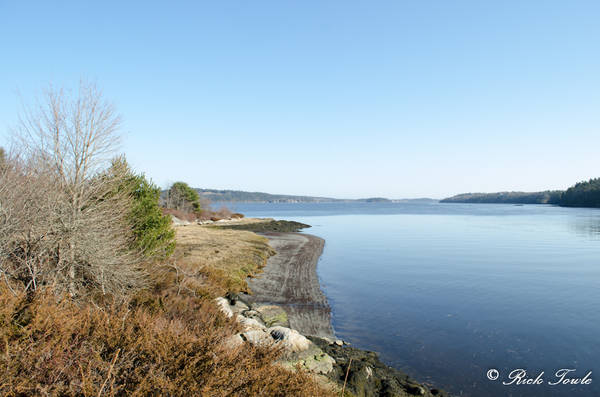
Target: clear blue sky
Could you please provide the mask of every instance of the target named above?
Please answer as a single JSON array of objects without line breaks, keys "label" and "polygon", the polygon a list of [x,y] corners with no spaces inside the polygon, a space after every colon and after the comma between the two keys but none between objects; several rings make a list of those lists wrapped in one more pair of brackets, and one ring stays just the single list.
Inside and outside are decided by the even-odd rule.
[{"label": "clear blue sky", "polygon": [[341,197],[442,197],[461,192],[565,188],[575,182],[600,175],[600,1],[329,1],[93,2],[0,1],[0,129],[4,132],[16,122],[20,93],[27,101],[48,84],[75,86],[81,77],[96,81],[125,117],[123,150],[134,167],[162,186],[177,180],[187,181],[191,186]]}]

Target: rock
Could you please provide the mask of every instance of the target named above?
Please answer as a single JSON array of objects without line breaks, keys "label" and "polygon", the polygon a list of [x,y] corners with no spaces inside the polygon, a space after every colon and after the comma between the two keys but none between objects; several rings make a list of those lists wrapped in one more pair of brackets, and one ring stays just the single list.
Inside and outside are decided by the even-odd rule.
[{"label": "rock", "polygon": [[262,324],[265,325],[261,317],[260,313],[255,310],[250,309],[243,312],[242,313],[243,316],[247,318],[255,319],[256,320]]},{"label": "rock", "polygon": [[251,330],[254,329],[261,329],[259,330],[265,329],[265,328],[264,324],[253,318],[248,318],[242,315],[238,315],[236,318],[236,322],[237,321],[241,324],[245,331]]},{"label": "rock", "polygon": [[294,369],[299,365],[306,370],[314,374],[321,375],[319,374],[325,375],[332,371],[335,363],[335,361],[332,357],[325,353],[317,346],[308,340],[308,345],[303,350],[295,352],[287,351],[281,362],[284,366],[290,369]]},{"label": "rock", "polygon": [[303,351],[308,349],[312,344],[308,339],[299,333],[295,330],[288,328],[280,326],[270,327],[268,331],[273,339],[277,341],[283,346],[285,351],[289,353],[293,353]]},{"label": "rock", "polygon": [[262,329],[253,329],[240,334],[242,339],[255,346],[264,346],[273,345],[275,342],[271,336],[266,330]]},{"label": "rock", "polygon": [[335,363],[335,360],[328,355],[317,348],[314,354],[307,355],[306,357],[300,358],[296,357],[290,358],[284,364],[287,368],[293,369],[300,365],[304,369],[312,373],[317,374],[326,375],[332,371]]},{"label": "rock", "polygon": [[220,297],[215,299],[216,302],[220,310],[229,318],[233,317],[233,312],[228,302],[225,298]]},{"label": "rock", "polygon": [[377,396],[394,397],[423,396],[428,397],[439,396],[448,397],[446,393],[437,389],[430,390],[426,386],[415,381],[401,371],[386,365],[380,361],[376,353],[360,350],[344,344],[340,345],[319,337],[309,336],[309,340],[334,359],[333,369],[325,375],[341,387],[348,372],[348,376],[346,390],[358,397]]},{"label": "rock", "polygon": [[335,364],[335,360],[331,357],[319,349],[320,353],[315,354],[303,360],[301,364],[305,369],[311,372],[318,374],[327,374],[333,370],[333,365]]},{"label": "rock", "polygon": [[338,339],[337,341],[336,339],[334,343],[338,346],[340,346],[340,347],[344,345],[344,342],[343,341]]},{"label": "rock", "polygon": [[427,394],[427,392],[421,385],[415,384],[410,384],[410,383],[404,386],[404,387],[407,392],[413,395],[419,396],[423,396]]},{"label": "rock", "polygon": [[188,221],[179,219],[173,215],[171,215],[172,222],[174,226],[186,226],[192,224]]},{"label": "rock", "polygon": [[273,305],[263,305],[255,308],[256,311],[260,313],[261,318],[267,327],[280,326],[285,327],[289,327],[289,323],[287,313],[281,307]]},{"label": "rock", "polygon": [[226,339],[224,343],[227,348],[233,349],[243,345],[244,341],[240,334],[236,334]]},{"label": "rock", "polygon": [[231,292],[227,292],[225,295],[225,297],[230,305],[235,305],[239,298],[238,294]]}]

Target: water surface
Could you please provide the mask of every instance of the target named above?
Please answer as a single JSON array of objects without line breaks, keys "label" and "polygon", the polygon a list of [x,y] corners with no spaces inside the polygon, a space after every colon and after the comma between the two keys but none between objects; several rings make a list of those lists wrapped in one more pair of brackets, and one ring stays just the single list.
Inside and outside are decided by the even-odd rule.
[{"label": "water surface", "polygon": [[[265,216],[300,221],[314,226],[306,232],[325,238],[326,246],[318,267],[323,289],[332,308],[333,326],[337,336],[359,347],[380,352],[383,360],[423,381],[430,382],[457,395],[472,396],[545,396],[600,395],[600,377],[587,386],[500,385],[512,369],[524,368],[535,378],[542,370],[544,382],[552,380],[557,369],[576,369],[575,376],[583,377],[587,372],[600,376],[600,342],[600,211],[593,209],[571,209],[540,205],[360,203],[283,204],[236,204],[232,207],[248,216]],[[491,382],[485,375],[489,369],[498,369],[501,379]]]}]

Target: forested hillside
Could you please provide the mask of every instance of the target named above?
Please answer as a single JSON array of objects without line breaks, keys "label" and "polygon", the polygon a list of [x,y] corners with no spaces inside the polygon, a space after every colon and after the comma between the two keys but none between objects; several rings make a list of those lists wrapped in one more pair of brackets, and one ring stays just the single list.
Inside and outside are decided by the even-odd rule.
[{"label": "forested hillside", "polygon": [[232,190],[226,190],[204,189],[199,188],[196,189],[201,196],[213,202],[327,202],[342,201],[336,199],[323,197],[301,196],[276,194],[272,194],[260,192],[251,192]]},{"label": "forested hillside", "polygon": [[561,198],[560,205],[567,207],[600,207],[600,178],[595,178],[585,182],[580,182],[571,187],[564,192]]},{"label": "forested hillside", "polygon": [[466,193],[457,195],[441,200],[442,203],[493,203],[516,204],[552,204],[567,207],[589,207],[600,208],[600,178],[595,178],[588,181],[579,182],[565,191],[523,192],[472,193]]},{"label": "forested hillside", "polygon": [[544,191],[542,192],[508,192],[486,193],[469,193],[461,194],[441,200],[440,202],[447,203],[494,203],[517,204],[560,204],[560,200],[562,191]]}]

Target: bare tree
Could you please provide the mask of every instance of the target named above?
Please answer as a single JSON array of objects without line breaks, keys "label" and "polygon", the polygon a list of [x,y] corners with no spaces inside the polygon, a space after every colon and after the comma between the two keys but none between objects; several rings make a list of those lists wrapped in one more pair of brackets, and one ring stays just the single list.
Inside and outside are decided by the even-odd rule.
[{"label": "bare tree", "polygon": [[[29,275],[25,290],[35,289],[40,282],[52,285],[59,291],[67,291],[74,297],[97,291],[118,295],[142,283],[143,275],[139,266],[139,256],[130,249],[132,236],[127,217],[131,200],[126,190],[120,189],[127,170],[109,164],[118,147],[120,119],[114,108],[94,85],[82,82],[74,96],[62,90],[49,89],[36,107],[27,109],[22,118],[16,134],[22,153],[19,161],[12,160],[12,171],[5,174],[12,184],[24,188],[20,194],[29,203],[25,211],[12,192],[7,191],[4,197],[0,191],[0,202],[7,213],[18,213],[17,218],[11,218],[16,232],[8,232],[10,237],[3,242],[2,268],[5,276],[21,281]],[[37,259],[33,260],[18,246],[30,248]],[[31,265],[32,260],[36,265],[35,270]]]}]

